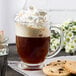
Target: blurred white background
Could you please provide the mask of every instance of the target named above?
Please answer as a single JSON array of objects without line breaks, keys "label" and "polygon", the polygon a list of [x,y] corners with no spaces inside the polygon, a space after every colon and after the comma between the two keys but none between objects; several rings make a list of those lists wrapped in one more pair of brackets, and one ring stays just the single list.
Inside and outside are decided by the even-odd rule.
[{"label": "blurred white background", "polygon": [[[18,13],[23,7],[25,3],[25,0],[0,0],[0,30],[1,28],[5,30],[6,33],[9,37],[9,42],[11,43],[15,43],[15,24],[14,20],[16,13]],[[68,19],[71,19],[76,20],[76,0],[42,0],[44,1],[41,0],[39,0],[37,1],[41,1],[45,4],[44,5],[43,7],[46,9],[50,10],[50,14],[51,16],[50,21],[55,24],[59,24],[62,23]],[[35,0],[31,0],[31,2],[26,5],[28,5],[34,3]],[[41,7],[43,6],[41,4],[37,3],[34,4],[37,5],[40,7]]]}]

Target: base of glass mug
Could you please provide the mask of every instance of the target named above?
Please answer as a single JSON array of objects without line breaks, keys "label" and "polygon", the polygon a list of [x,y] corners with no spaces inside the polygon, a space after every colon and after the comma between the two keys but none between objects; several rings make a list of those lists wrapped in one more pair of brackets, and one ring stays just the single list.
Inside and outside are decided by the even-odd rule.
[{"label": "base of glass mug", "polygon": [[22,62],[21,61],[18,65],[19,68],[25,70],[34,71],[41,70],[43,66],[43,64],[42,63],[38,64],[29,64]]}]

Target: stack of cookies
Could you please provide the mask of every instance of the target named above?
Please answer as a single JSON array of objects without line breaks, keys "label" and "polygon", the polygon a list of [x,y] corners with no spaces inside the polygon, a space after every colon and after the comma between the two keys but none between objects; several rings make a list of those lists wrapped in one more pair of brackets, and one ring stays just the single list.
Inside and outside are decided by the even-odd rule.
[{"label": "stack of cookies", "polygon": [[48,76],[76,76],[76,61],[67,61],[69,60],[65,61],[67,60],[61,61],[62,60],[58,60],[53,62],[52,62],[47,65],[48,66],[43,67],[43,71],[45,75],[46,74]]}]

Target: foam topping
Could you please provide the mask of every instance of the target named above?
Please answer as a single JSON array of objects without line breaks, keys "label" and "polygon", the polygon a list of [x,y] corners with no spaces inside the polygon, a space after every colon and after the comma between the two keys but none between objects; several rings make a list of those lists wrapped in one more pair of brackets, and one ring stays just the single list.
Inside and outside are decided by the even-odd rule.
[{"label": "foam topping", "polygon": [[16,34],[17,36],[26,37],[49,37],[50,35],[50,30],[49,29],[45,27],[41,28],[37,28],[33,27],[35,28],[31,27],[28,27],[24,24],[17,23],[16,26]]},{"label": "foam topping", "polygon": [[15,19],[16,23],[16,34],[17,36],[28,37],[46,37],[50,36],[50,32],[49,28],[46,28],[48,24],[47,23],[47,12],[44,10],[39,9],[41,10],[39,10],[33,7],[30,7],[26,10],[24,10],[24,9],[20,11],[17,15]]}]

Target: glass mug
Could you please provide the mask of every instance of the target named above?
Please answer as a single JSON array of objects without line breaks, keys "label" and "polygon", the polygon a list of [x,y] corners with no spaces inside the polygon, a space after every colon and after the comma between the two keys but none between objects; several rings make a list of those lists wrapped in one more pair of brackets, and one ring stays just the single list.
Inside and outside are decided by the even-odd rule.
[{"label": "glass mug", "polygon": [[[50,26],[50,28],[44,27],[50,31],[50,35],[49,36],[47,32],[49,31],[47,31],[42,29],[41,30],[43,30],[44,36],[37,37],[37,33],[38,34],[42,32],[37,32],[41,29],[35,29],[37,28],[33,29],[27,27],[25,26],[29,24],[27,23],[17,22],[16,20],[16,44],[18,53],[20,57],[23,62],[22,61],[19,65],[20,68],[28,70],[37,70],[41,69],[43,65],[42,64],[46,58],[50,58],[56,55],[57,53],[58,55],[58,53],[61,49],[62,48],[63,34],[59,27],[54,26]],[[50,45],[50,41],[51,37],[50,39],[51,33],[51,29],[55,30],[58,29],[61,37],[60,38],[60,46],[56,49],[57,50],[51,53],[50,49],[49,51]],[[32,33],[29,35],[27,34]],[[33,34],[34,32],[34,36]]]},{"label": "glass mug", "polygon": [[[23,5],[23,10],[25,10],[23,13],[25,12],[26,14],[27,12],[27,15],[25,14],[25,17],[22,18],[25,20],[21,21],[20,22],[20,18],[21,20],[23,19],[19,17],[23,17],[22,16],[22,11],[20,12],[18,18],[19,16],[18,20],[15,19],[16,25],[16,44],[18,53],[21,58],[23,62],[20,63],[19,67],[27,70],[36,70],[41,69],[43,65],[42,64],[46,58],[50,58],[56,55],[61,49],[62,48],[63,34],[59,27],[53,26],[49,26],[51,25],[49,19],[50,21],[50,10],[49,12],[50,8],[50,0],[46,1],[48,0],[26,0],[24,6]],[[28,22],[27,16],[28,16],[32,14],[34,14],[34,13],[37,10],[37,12],[36,15],[35,16],[32,16],[28,17],[29,19],[33,19],[31,18],[33,17],[37,18],[38,16],[36,16],[37,15],[39,15],[40,15],[40,13],[38,13],[38,11],[43,10],[45,10],[41,12],[41,13],[42,16],[39,16],[40,17],[39,18],[43,19],[43,17],[46,17],[44,15],[48,13],[49,17],[48,15],[48,19],[47,23],[45,23],[43,28],[42,29],[32,28],[25,27],[28,25],[28,26],[33,24],[33,23],[29,21]],[[58,30],[58,31],[60,35],[60,44],[59,46],[54,52],[50,50],[50,43],[51,39],[50,41],[51,37],[50,39],[51,35],[51,30]],[[33,9],[35,8],[31,7],[32,5],[33,6],[37,8],[37,9],[34,10],[34,12],[33,12]],[[30,11],[28,8],[30,7]],[[40,21],[44,21],[46,20],[42,20]],[[25,18],[26,16],[26,20]],[[45,12],[46,11],[48,12]],[[17,19],[17,16],[16,17]],[[36,20],[37,22],[37,19]]]},{"label": "glass mug", "polygon": [[7,57],[9,52],[8,45],[8,39],[9,41],[8,37],[5,37],[1,39],[1,34],[0,37],[0,76],[6,76],[7,68]]}]

